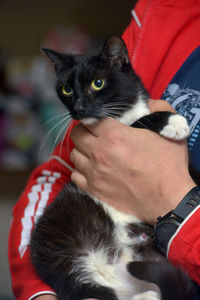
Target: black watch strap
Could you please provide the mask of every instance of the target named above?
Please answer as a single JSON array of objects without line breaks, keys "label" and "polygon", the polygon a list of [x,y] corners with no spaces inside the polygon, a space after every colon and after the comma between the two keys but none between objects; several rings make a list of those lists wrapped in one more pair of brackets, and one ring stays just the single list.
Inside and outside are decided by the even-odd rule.
[{"label": "black watch strap", "polygon": [[167,253],[167,249],[169,241],[176,231],[180,225],[186,218],[196,207],[200,205],[200,186],[196,186],[187,193],[186,195],[174,210],[171,211],[164,216],[162,217],[158,217],[158,222],[155,224],[153,237],[157,247],[165,254]]}]

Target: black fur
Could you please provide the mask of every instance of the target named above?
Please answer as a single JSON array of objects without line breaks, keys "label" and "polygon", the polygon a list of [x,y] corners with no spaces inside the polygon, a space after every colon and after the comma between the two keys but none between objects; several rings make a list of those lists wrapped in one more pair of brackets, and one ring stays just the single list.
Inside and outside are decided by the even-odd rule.
[{"label": "black fur", "polygon": [[[139,279],[152,282],[156,284],[160,287],[162,298],[162,300],[167,300],[171,299],[175,300],[184,299],[189,299],[194,300],[194,294],[190,292],[193,286],[187,275],[183,274],[183,273],[179,268],[175,268],[171,265],[164,258],[154,262],[146,260],[148,261],[131,262],[128,266],[128,269],[131,274]],[[185,288],[175,288],[181,283],[181,287]]]},{"label": "black fur", "polygon": [[75,277],[79,275],[74,272],[71,276],[72,263],[81,255],[86,255],[86,249],[95,249],[104,243],[109,245],[110,256],[114,252],[114,244],[111,248],[114,229],[114,224],[102,208],[101,205],[96,204],[89,196],[85,194],[80,196],[80,193],[73,184],[70,184],[60,193],[52,205],[46,208],[44,215],[40,219],[33,232],[31,246],[32,260],[40,277],[57,291],[59,300],[66,299],[75,300],[90,297],[97,297],[102,300],[104,295],[107,295],[107,299],[116,299],[112,291],[100,286],[92,286],[85,284],[77,286]]},{"label": "black fur", "polygon": [[[58,78],[56,89],[59,97],[66,106],[71,114],[72,118],[77,120],[90,117],[100,119],[102,119],[110,115],[114,117],[120,117],[123,113],[129,109],[132,104],[136,102],[139,95],[146,100],[148,99],[148,93],[144,88],[138,76],[136,75],[128,61],[128,54],[124,43],[120,39],[120,44],[115,42],[116,47],[113,52],[108,49],[111,43],[109,38],[100,53],[92,55],[87,55],[83,56],[77,55],[64,55],[58,54],[56,59],[56,52],[48,49],[44,50],[54,64]],[[103,89],[98,91],[91,90],[91,81],[96,78],[102,78],[106,81]],[[65,96],[62,92],[62,87],[68,83],[74,91],[72,96]],[[110,104],[119,109],[113,111],[110,106],[110,110],[107,109],[107,115],[102,112],[106,104]],[[77,105],[77,101],[80,104],[78,109],[76,109]],[[116,105],[123,102],[122,106]]]},{"label": "black fur", "polygon": [[[115,264],[115,256],[120,258],[124,245],[118,245],[116,237],[116,225],[110,215],[104,210],[103,206],[88,195],[81,192],[74,184],[70,183],[65,188],[45,211],[33,230],[30,248],[32,260],[37,272],[41,278],[55,289],[60,300],[77,300],[85,298],[93,298],[109,300],[119,299],[115,288],[111,289],[94,282],[85,282],[80,279],[81,270],[78,261],[79,257],[87,257],[89,250],[104,249],[107,254],[109,265]],[[128,59],[127,49],[123,41],[115,36],[109,37],[100,53],[86,56],[60,54],[50,49],[43,49],[54,64],[58,80],[56,88],[60,99],[70,111],[72,118],[79,120],[85,118],[103,119],[109,116],[118,118],[128,111],[132,105],[137,104],[140,98],[144,103],[148,100],[148,95],[139,78],[132,69]],[[193,295],[190,279],[179,269],[175,268],[156,250],[151,237],[152,227],[141,222],[140,224],[130,224],[124,227],[129,237],[136,240],[135,244],[131,246],[132,251],[138,258],[129,263],[127,268],[135,281],[135,294],[159,287],[162,295],[162,300],[191,300]],[[146,127],[156,132],[160,132],[172,113],[165,112],[151,114],[132,125],[138,127]],[[99,90],[93,90],[91,86],[92,79],[104,79],[104,87]],[[74,92],[70,95],[63,95],[63,86]],[[90,276],[86,273],[85,277]]]}]

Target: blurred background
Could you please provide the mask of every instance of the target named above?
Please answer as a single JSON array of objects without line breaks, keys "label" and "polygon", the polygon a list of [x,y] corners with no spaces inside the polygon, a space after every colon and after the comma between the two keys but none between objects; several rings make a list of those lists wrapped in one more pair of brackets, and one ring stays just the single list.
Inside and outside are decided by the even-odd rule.
[{"label": "blurred background", "polygon": [[11,288],[7,257],[7,245],[9,226],[12,214],[12,208],[21,193],[31,171],[38,164],[47,159],[51,152],[59,128],[52,129],[59,120],[54,117],[65,111],[54,93],[54,78],[52,70],[42,52],[41,47],[48,47],[63,52],[75,52],[82,53],[100,45],[110,33],[121,34],[131,19],[131,10],[134,6],[135,0],[126,0],[122,1],[110,0],[93,1],[89,0],[59,0],[55,1],[51,0],[17,0],[0,0],[0,7],[0,248],[0,300],[14,299]]}]

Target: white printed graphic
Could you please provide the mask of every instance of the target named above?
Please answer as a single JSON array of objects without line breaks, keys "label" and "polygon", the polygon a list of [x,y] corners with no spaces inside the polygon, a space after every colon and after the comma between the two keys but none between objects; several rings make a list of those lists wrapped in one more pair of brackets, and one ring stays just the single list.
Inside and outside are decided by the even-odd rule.
[{"label": "white printed graphic", "polygon": [[198,160],[197,154],[200,149],[200,112],[200,91],[187,88],[181,88],[177,83],[171,83],[167,88],[164,93],[162,98],[168,102],[174,107],[176,111],[187,119],[190,129],[190,135],[188,139],[188,147],[189,151],[194,151],[196,154],[193,155],[193,163],[198,170],[200,167]]},{"label": "white printed graphic", "polygon": [[168,86],[163,95],[163,98],[173,106],[177,112],[186,118],[190,126],[190,132],[193,132],[194,129],[197,125],[200,119],[200,91],[195,90],[187,88],[185,88],[181,89],[179,85],[175,83],[173,83]]},{"label": "white printed graphic", "polygon": [[[28,195],[28,204],[26,208],[25,207],[24,215],[21,221],[22,223],[21,241],[18,249],[21,258],[22,258],[27,249],[28,246],[30,242],[31,233],[33,226],[33,220],[34,218],[34,223],[36,223],[38,219],[42,214],[46,206],[50,194],[52,190],[52,186],[55,182],[61,175],[61,174],[57,172],[53,172],[53,173],[47,170],[43,170],[42,176],[37,178],[37,184],[32,187],[31,191]],[[37,210],[36,208],[37,205]]]}]

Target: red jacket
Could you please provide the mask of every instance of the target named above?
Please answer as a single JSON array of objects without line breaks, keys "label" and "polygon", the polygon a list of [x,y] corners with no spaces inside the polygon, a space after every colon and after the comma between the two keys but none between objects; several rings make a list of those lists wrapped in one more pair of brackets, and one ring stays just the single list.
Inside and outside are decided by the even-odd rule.
[{"label": "red jacket", "polygon": [[[160,98],[163,92],[177,71],[186,59],[200,44],[200,5],[199,0],[140,0],[132,13],[132,18],[130,24],[124,32],[123,37],[127,45],[131,62],[137,73],[142,79],[152,98]],[[32,174],[23,193],[14,208],[13,213],[13,218],[9,238],[9,258],[13,289],[16,299],[21,300],[31,299],[40,294],[54,293],[52,289],[41,281],[37,276],[32,267],[29,255],[29,244],[31,232],[35,222],[39,216],[43,213],[44,208],[51,203],[66,182],[70,180],[70,176],[72,164],[69,159],[69,155],[70,151],[73,146],[69,138],[70,130],[69,130],[64,142],[63,146],[59,145],[55,150],[51,159],[38,167]],[[200,285],[200,209],[197,208],[184,222],[170,242],[168,252],[168,257],[173,263],[182,265],[193,279]]]}]

